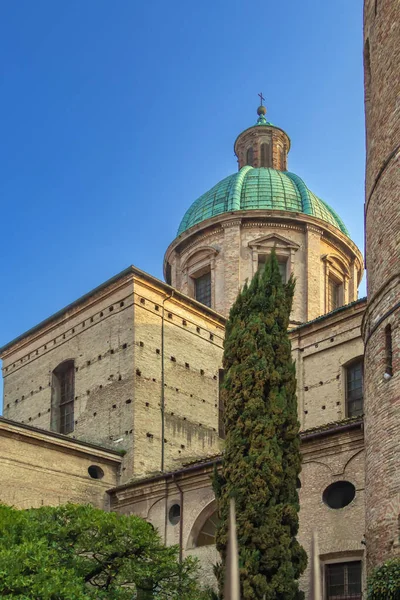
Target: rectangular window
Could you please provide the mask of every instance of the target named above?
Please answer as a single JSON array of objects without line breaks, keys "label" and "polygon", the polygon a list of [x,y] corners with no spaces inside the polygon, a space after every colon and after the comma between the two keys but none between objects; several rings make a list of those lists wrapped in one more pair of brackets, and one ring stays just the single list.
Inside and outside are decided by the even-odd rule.
[{"label": "rectangular window", "polygon": [[74,368],[70,368],[59,375],[60,390],[60,433],[67,434],[74,430]]},{"label": "rectangular window", "polygon": [[346,368],[346,397],[347,417],[352,417],[364,414],[363,413],[363,360],[358,361],[353,363]]},{"label": "rectangular window", "polygon": [[325,565],[326,593],[327,600],[361,600],[362,596],[361,563],[361,561],[354,561],[354,562],[330,564]]},{"label": "rectangular window", "polygon": [[224,439],[225,437],[224,411],[224,406],[222,394],[222,387],[224,380],[224,373],[225,373],[224,369],[219,369],[219,376],[218,381],[219,385],[219,389],[218,408],[219,408],[218,415],[218,433],[220,438]]},{"label": "rectangular window", "polygon": [[211,300],[211,273],[210,271],[198,277],[194,280],[195,288],[195,299],[200,302],[209,307],[212,305]]},{"label": "rectangular window", "polygon": [[[279,270],[283,283],[287,283],[287,260],[286,258],[277,256],[278,260]],[[259,256],[258,254],[258,269],[259,271],[263,270],[268,259],[269,255],[264,254],[260,254]]]},{"label": "rectangular window", "polygon": [[340,298],[341,284],[335,280],[329,277],[328,282],[328,312],[334,310],[340,306]]}]

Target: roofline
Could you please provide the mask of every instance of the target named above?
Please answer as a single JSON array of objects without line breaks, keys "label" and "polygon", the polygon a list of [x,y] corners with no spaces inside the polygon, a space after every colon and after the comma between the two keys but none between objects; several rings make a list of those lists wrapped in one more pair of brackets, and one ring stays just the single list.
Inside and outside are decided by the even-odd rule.
[{"label": "roofline", "polygon": [[[119,486],[107,490],[107,493],[110,494],[128,489],[136,484],[148,484],[160,480],[170,478],[174,479],[177,475],[181,475],[222,463],[223,458],[223,454],[216,456],[209,460],[188,465],[177,470],[158,474],[150,477],[135,480]],[[324,426],[314,428],[300,432],[301,441],[307,441],[321,437],[324,437],[338,433],[342,433],[346,431],[363,428],[363,417],[358,417],[353,420],[349,420],[335,423],[331,423]]]},{"label": "roofline", "polygon": [[55,439],[60,440],[80,446],[108,453],[114,455],[122,461],[122,456],[120,451],[111,449],[92,443],[80,440],[52,431],[33,426],[13,420],[8,419],[0,415],[0,425],[2,423],[27,430],[36,433]]},{"label": "roofline", "polygon": [[316,318],[312,320],[302,323],[294,328],[289,330],[289,334],[297,331],[312,324],[321,322],[344,311],[348,309],[367,302],[367,298],[366,296],[352,302],[342,306]]},{"label": "roofline", "polygon": [[0,348],[0,358],[2,358],[3,353],[14,345],[61,317],[66,313],[78,306],[87,300],[92,296],[105,289],[117,281],[130,274],[139,276],[149,281],[155,282],[169,294],[183,299],[202,311],[207,313],[213,318],[224,324],[226,320],[223,316],[216,311],[187,296],[170,285],[132,265],[112,277],[66,306],[29,329],[1,347]]},{"label": "roofline", "polygon": [[360,283],[364,273],[364,261],[361,251],[353,240],[338,227],[318,217],[301,212],[275,209],[239,209],[225,212],[209,217],[204,220],[194,224],[180,233],[171,241],[164,254],[163,267],[164,277],[166,272],[166,265],[171,254],[180,244],[185,243],[194,235],[196,235],[209,227],[221,227],[222,223],[233,219],[238,220],[258,220],[289,221],[293,221],[299,226],[309,223],[333,236],[348,248],[358,260],[360,265]]}]

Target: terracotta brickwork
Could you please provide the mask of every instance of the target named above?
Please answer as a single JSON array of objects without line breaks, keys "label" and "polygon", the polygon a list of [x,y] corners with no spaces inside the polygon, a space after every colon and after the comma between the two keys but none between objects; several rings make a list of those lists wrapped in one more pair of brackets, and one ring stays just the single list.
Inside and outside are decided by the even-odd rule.
[{"label": "terracotta brickwork", "polygon": [[[302,447],[303,457],[303,467],[301,475],[300,501],[301,505],[299,539],[309,553],[312,529],[317,528],[322,564],[353,559],[363,560],[364,550],[362,543],[364,531],[364,475],[363,436],[360,424],[355,423],[329,432],[308,431],[304,434]],[[178,472],[126,485],[110,492],[112,510],[127,514],[136,514],[149,520],[157,527],[166,543],[181,545],[184,556],[193,555],[199,559],[202,571],[201,579],[204,584],[215,585],[213,566],[218,558],[214,545],[198,546],[197,541],[204,524],[216,509],[211,482],[213,467],[212,463],[193,465]],[[356,488],[356,499],[343,509],[331,509],[323,502],[322,495],[328,485],[343,480],[351,482]],[[172,506],[178,504],[181,508],[181,520],[173,525],[169,518],[169,513]],[[307,571],[302,580],[302,587],[307,593],[309,576]]]},{"label": "terracotta brickwork", "polygon": [[211,273],[212,293],[212,307],[226,317],[240,289],[246,280],[250,281],[258,267],[258,255],[267,254],[275,247],[279,260],[284,261],[287,278],[292,272],[296,278],[296,289],[292,314],[293,323],[301,323],[313,319],[329,311],[328,294],[328,280],[331,274],[341,283],[339,304],[344,305],[357,299],[357,291],[364,270],[361,253],[352,241],[336,228],[303,214],[296,214],[294,218],[290,212],[253,210],[249,211],[235,211],[234,216],[223,214],[198,224],[177,238],[169,247],[165,256],[165,270],[168,263],[171,267],[171,281],[181,292],[194,297],[193,283],[198,273],[203,273],[207,266]]},{"label": "terracotta brickwork", "polygon": [[[76,503],[90,503],[98,508],[109,509],[109,498],[106,492],[109,488],[118,484],[120,467],[122,459],[116,452],[109,451],[37,429],[0,419],[0,502],[22,508],[39,507],[43,505],[56,505],[69,502]],[[103,474],[97,479],[90,477],[87,469],[92,466],[99,467]]]},{"label": "terracotta brickwork", "polygon": [[[246,130],[239,135],[234,144],[234,150],[238,160],[238,165],[239,169],[248,164],[250,164],[247,160],[247,152],[251,147],[253,154],[253,159],[250,165],[256,168],[263,166],[283,171],[287,170],[287,157],[290,147],[290,140],[287,134],[282,130],[276,127],[264,125],[262,126],[257,125]],[[262,164],[261,155],[261,144],[266,144],[268,148],[267,160],[266,164]]]},{"label": "terracotta brickwork", "polygon": [[[365,346],[365,394],[366,400],[365,423],[366,447],[366,535],[368,563],[371,568],[391,556],[400,554],[399,522],[400,506],[400,334],[400,209],[400,125],[399,108],[400,86],[399,72],[400,56],[400,3],[392,0],[367,0],[364,5],[364,63],[367,148],[365,213],[366,217],[366,260],[368,272],[368,305],[363,327]],[[391,360],[388,353],[387,326],[391,326]]]}]

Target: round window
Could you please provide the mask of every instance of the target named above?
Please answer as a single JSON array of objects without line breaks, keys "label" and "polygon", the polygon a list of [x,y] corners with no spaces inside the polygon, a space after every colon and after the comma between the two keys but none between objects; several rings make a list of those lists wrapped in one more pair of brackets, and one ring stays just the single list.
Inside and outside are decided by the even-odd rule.
[{"label": "round window", "polygon": [[104,476],[104,472],[99,466],[95,465],[91,465],[90,467],[89,465],[88,472],[89,476],[94,479],[102,479]]},{"label": "round window", "polygon": [[169,511],[169,520],[172,525],[176,525],[180,520],[181,513],[181,509],[179,504],[176,504],[172,505]]},{"label": "round window", "polygon": [[350,504],[354,500],[356,492],[355,487],[353,484],[347,481],[338,481],[328,486],[323,493],[323,500],[325,504],[329,507],[333,509],[339,509],[344,507]]}]

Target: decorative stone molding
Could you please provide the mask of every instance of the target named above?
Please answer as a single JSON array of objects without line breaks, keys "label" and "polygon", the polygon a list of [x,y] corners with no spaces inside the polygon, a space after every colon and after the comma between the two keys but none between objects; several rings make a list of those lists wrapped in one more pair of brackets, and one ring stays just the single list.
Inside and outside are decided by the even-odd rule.
[{"label": "decorative stone molding", "polygon": [[258,269],[258,258],[260,254],[270,254],[274,247],[278,258],[284,259],[286,263],[286,274],[288,279],[294,271],[294,255],[300,246],[296,243],[278,234],[272,233],[247,243],[251,250],[252,256],[252,271],[254,275]]}]

